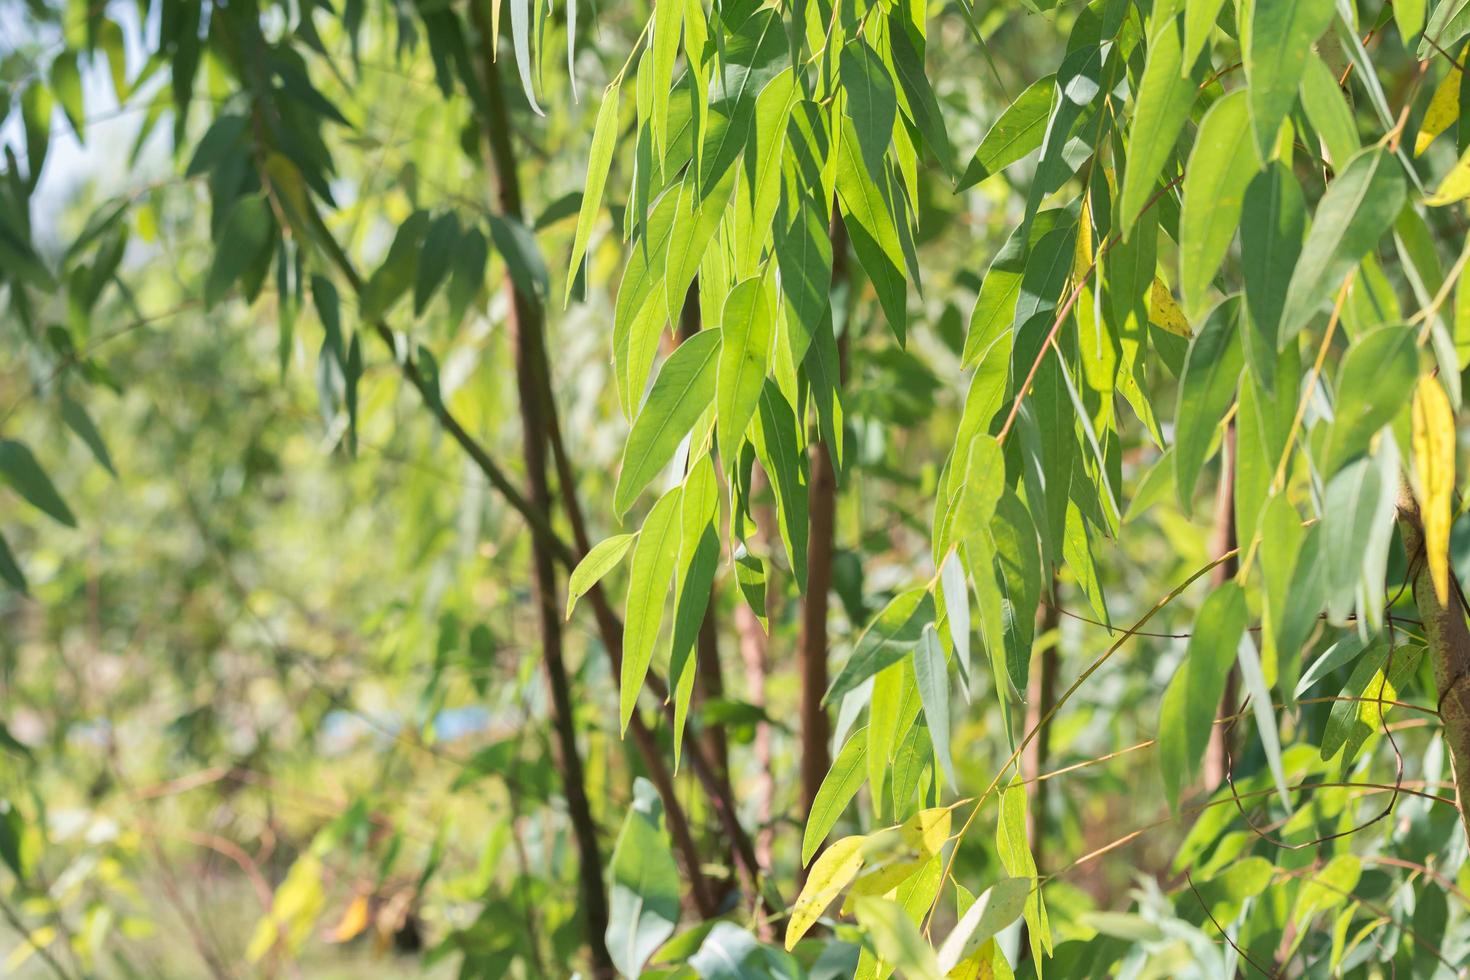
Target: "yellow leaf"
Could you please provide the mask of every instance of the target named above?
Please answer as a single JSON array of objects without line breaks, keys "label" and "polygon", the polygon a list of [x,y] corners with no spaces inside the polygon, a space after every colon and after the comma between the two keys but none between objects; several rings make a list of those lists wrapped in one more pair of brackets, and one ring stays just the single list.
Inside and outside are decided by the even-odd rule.
[{"label": "yellow leaf", "polygon": [[1438,600],[1443,604],[1448,602],[1448,552],[1455,474],[1456,431],[1453,412],[1446,394],[1436,381],[1427,376],[1421,378],[1415,390],[1412,405],[1412,444],[1418,487],[1427,561]]},{"label": "yellow leaf", "polygon": [[988,940],[973,954],[953,967],[947,975],[947,980],[1013,980],[1014,975],[1008,962],[993,938]]},{"label": "yellow leaf", "polygon": [[789,951],[817,921],[837,894],[857,875],[863,864],[863,846],[866,840],[862,834],[839,839],[821,855],[812,866],[807,880],[792,910],[785,936],[785,948]]},{"label": "yellow leaf", "polygon": [[1446,175],[1433,195],[1425,199],[1424,204],[1431,206],[1443,206],[1455,203],[1470,196],[1470,149],[1467,150]]},{"label": "yellow leaf", "polygon": [[1155,278],[1152,285],[1149,303],[1149,322],[1170,333],[1186,338],[1192,337],[1190,327],[1181,309],[1167,286],[1159,278]]},{"label": "yellow leaf", "polygon": [[842,908],[843,915],[851,913],[856,899],[863,897],[881,897],[894,890],[927,863],[927,859],[896,862],[876,869],[860,876],[854,881]]},{"label": "yellow leaf", "polygon": [[950,836],[952,807],[941,807],[923,810],[913,816],[901,826],[901,832],[904,842],[926,857],[936,854]]},{"label": "yellow leaf", "polygon": [[369,904],[366,895],[358,895],[344,911],[341,919],[329,935],[328,941],[335,943],[347,942],[362,933],[369,923]]},{"label": "yellow leaf", "polygon": [[1435,89],[1416,138],[1414,153],[1418,157],[1432,144],[1435,139],[1457,120],[1459,113],[1459,93],[1461,82],[1461,73],[1458,67],[1453,67]]},{"label": "yellow leaf", "polygon": [[1080,280],[1089,274],[1094,264],[1090,202],[1084,197],[1081,214],[1078,223],[1078,232],[1074,257],[1073,276],[1074,280]]}]

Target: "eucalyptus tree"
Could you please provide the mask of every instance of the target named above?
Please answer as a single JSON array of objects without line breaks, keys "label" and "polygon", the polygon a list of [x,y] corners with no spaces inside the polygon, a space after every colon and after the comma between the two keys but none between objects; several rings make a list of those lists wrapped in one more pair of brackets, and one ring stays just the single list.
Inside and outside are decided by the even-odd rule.
[{"label": "eucalyptus tree", "polygon": [[[274,305],[283,373],[307,329],[334,444],[353,453],[365,414],[409,398],[525,527],[517,566],[496,569],[527,587],[560,797],[577,870],[571,931],[542,939],[495,920],[496,904],[438,938],[466,974],[816,976],[1200,973],[1458,972],[1470,956],[1464,889],[1470,762],[1469,522],[1457,491],[1458,412],[1470,349],[1464,202],[1470,195],[1470,128],[1461,124],[1465,3],[1175,0],[1001,5],[735,0],[594,11],[572,2],[156,2],[125,18],[103,5],[31,6],[59,42],[6,63],[8,134],[0,245],[10,322],[50,410],[111,467],[81,388],[108,381],[87,322],[109,288],[127,294],[129,232],[155,187],[107,201],[62,250],[33,236],[34,196],[57,128],[83,136],[104,69],[118,103],[146,106],[139,146],[161,125],[178,168],[208,194],[208,252],[195,277],[203,309]],[[300,897],[343,834],[324,832],[276,888],[249,954],[264,963],[301,946],[319,907]],[[564,351],[591,330],[604,357],[598,425],[626,437],[608,482],[573,424]],[[1121,780],[1155,816],[1108,839],[1093,834],[1081,769],[1145,755]],[[1178,849],[1110,909],[1071,882],[1161,836]],[[80,523],[24,440],[5,439],[0,470],[17,496],[63,525]],[[614,838],[586,756],[603,727],[631,743]],[[1073,762],[1047,769],[1068,715],[1107,684],[1084,718],[1114,737],[1142,710],[1144,740],[1078,739]],[[752,651],[744,702],[725,696],[721,635]],[[617,688],[601,723],[577,715],[596,660]],[[396,101],[416,115],[413,155],[377,115]],[[0,572],[19,591],[39,561],[5,545]],[[404,398],[359,393],[379,368],[401,378]],[[480,363],[475,322],[491,323],[505,345]],[[12,845],[0,850],[24,887],[45,887]],[[765,711],[789,674],[794,725]],[[390,80],[407,66],[434,80],[428,95]],[[772,758],[769,737],[784,727],[793,765]],[[467,349],[485,377],[454,368]],[[741,805],[761,779],[764,807]],[[569,639],[583,618],[596,640]]]}]

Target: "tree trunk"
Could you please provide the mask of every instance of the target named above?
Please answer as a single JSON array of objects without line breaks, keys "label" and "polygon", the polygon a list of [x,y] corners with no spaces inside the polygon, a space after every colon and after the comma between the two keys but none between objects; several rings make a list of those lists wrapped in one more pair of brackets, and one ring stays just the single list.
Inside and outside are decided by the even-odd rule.
[{"label": "tree trunk", "polygon": [[[1221,449],[1220,480],[1216,498],[1215,523],[1210,545],[1210,557],[1216,558],[1237,548],[1235,513],[1236,428],[1233,420],[1227,424]],[[1234,725],[1219,724],[1212,727],[1204,765],[1204,781],[1207,789],[1212,790],[1224,780],[1229,769],[1232,756]],[[1239,670],[1232,665],[1216,716],[1227,716],[1234,713],[1239,699]],[[1213,567],[1209,579],[1213,586],[1218,586],[1235,577],[1239,561],[1233,557]]]},{"label": "tree trunk", "polygon": [[1398,503],[1398,520],[1412,576],[1413,595],[1422,621],[1439,697],[1438,707],[1442,723],[1442,733],[1449,751],[1462,826],[1470,839],[1470,738],[1470,634],[1465,617],[1466,601],[1460,584],[1452,573],[1449,578],[1450,596],[1443,604],[1436,594],[1425,552],[1423,530],[1418,508],[1408,487],[1401,486]]},{"label": "tree trunk", "polygon": [[[1029,791],[1027,833],[1039,874],[1045,874],[1044,854],[1046,838],[1049,781],[1037,781],[1045,772],[1049,763],[1050,743],[1050,725],[1039,727],[1036,735],[1023,753],[1022,772]],[[1034,730],[1051,710],[1056,700],[1056,687],[1059,670],[1059,635],[1054,635],[1053,640],[1041,652],[1040,661],[1031,672],[1028,687],[1024,732]],[[1044,600],[1038,613],[1036,635],[1038,641],[1049,634],[1056,634],[1060,618],[1057,605],[1058,578],[1053,572],[1049,601]],[[1026,950],[1027,944],[1022,942],[1021,948]]]},{"label": "tree trunk", "polygon": [[[809,500],[808,579],[805,591],[799,647],[801,686],[800,725],[800,758],[802,818],[809,817],[817,792],[830,766],[830,721],[822,701],[828,685],[828,617],[833,568],[837,477],[830,449],[820,437],[812,443]],[[831,229],[834,287],[847,281],[847,234],[839,212],[834,208]],[[842,374],[846,371],[847,336],[845,330],[839,338],[839,360]]]}]

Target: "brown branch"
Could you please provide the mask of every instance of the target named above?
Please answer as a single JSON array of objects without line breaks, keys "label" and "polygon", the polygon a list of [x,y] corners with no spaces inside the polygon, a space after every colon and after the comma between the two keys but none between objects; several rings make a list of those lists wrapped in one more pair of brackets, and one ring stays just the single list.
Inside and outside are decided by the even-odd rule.
[{"label": "brown branch", "polygon": [[[576,490],[576,482],[563,441],[552,392],[541,305],[522,295],[507,281],[519,320],[541,339],[531,359],[519,370],[527,385],[536,389],[531,396],[536,400],[556,468],[560,491],[579,553],[585,554],[591,547]],[[499,205],[504,214],[519,221],[523,215],[516,160],[510,137],[509,114],[486,20],[488,10],[482,5],[474,8],[484,72],[487,137],[498,182]],[[636,715],[630,724],[638,749],[662,802],[670,834],[682,859],[698,911],[706,918],[717,911],[681,802],[653,735]],[[601,589],[595,588],[591,597],[603,643],[612,659],[615,673],[621,670],[621,631]],[[733,819],[733,801],[727,787],[700,777],[708,793],[720,792]],[[690,745],[691,766],[697,774],[709,768],[697,746]],[[568,568],[574,567],[570,553],[562,557]],[[548,494],[544,513],[549,515],[551,504]],[[754,883],[758,871],[753,867],[749,870]]]},{"label": "brown branch", "polygon": [[[1435,591],[1428,561],[1417,561],[1412,579],[1413,595],[1422,620],[1439,696],[1438,710],[1443,724],[1443,736],[1449,751],[1462,825],[1470,837],[1470,745],[1470,633],[1462,610],[1464,599],[1460,584],[1452,574],[1449,579],[1451,594],[1448,602],[1441,602]],[[1424,554],[1425,542],[1418,506],[1406,484],[1401,486],[1398,501],[1398,522],[1406,552],[1412,556]]]},{"label": "brown branch", "polygon": [[[828,620],[834,561],[837,474],[833,457],[835,450],[819,438],[813,442],[810,453],[808,573],[803,599],[798,655],[801,680],[800,711],[800,784],[803,819],[809,818],[818,791],[830,767],[830,722],[823,701],[828,685]],[[833,289],[845,283],[848,277],[848,235],[839,211],[833,207],[831,225]],[[838,341],[839,381],[846,368],[847,334],[844,329]]]}]

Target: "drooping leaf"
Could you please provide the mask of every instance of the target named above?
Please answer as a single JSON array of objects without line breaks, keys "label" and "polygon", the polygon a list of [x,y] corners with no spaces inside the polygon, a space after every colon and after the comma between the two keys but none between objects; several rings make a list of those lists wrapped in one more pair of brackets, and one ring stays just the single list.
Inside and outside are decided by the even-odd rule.
[{"label": "drooping leaf", "polygon": [[1204,324],[1191,343],[1180,382],[1175,424],[1174,458],[1176,493],[1186,514],[1191,512],[1195,486],[1209,450],[1215,432],[1234,398],[1243,365],[1240,314],[1242,305],[1237,295],[1224,300],[1208,314]]},{"label": "drooping leaf", "polygon": [[710,330],[700,332],[679,346],[663,365],[629,434],[614,495],[614,509],[620,515],[626,512],[640,493],[668,463],[682,440],[715,398],[717,360],[720,348],[720,331]]},{"label": "drooping leaf", "polygon": [[1134,135],[1129,144],[1119,207],[1120,231],[1126,240],[1131,235],[1132,227],[1154,190],[1160,174],[1188,117],[1197,93],[1192,71],[1182,61],[1183,17],[1172,17],[1158,27],[1149,39],[1146,64],[1139,87],[1131,130]]},{"label": "drooping leaf", "polygon": [[757,407],[770,362],[774,332],[773,314],[765,278],[760,277],[741,281],[730,292],[726,299],[720,328],[721,340],[717,372],[716,405],[716,430],[717,444],[723,457],[728,460],[737,459],[739,444]]},{"label": "drooping leaf", "polygon": [[613,851],[606,942],[614,963],[625,976],[637,977],[653,953],[674,933],[680,914],[680,882],[678,869],[661,826],[662,807],[655,789],[645,778],[637,777],[634,786],[634,802],[628,811]]},{"label": "drooping leaf", "polygon": [[824,913],[827,907],[857,874],[863,865],[863,848],[868,838],[859,835],[842,838],[829,847],[812,866],[788,920],[784,940],[785,948],[790,951]]},{"label": "drooping leaf", "polygon": [[8,485],[26,501],[55,520],[69,527],[76,527],[75,517],[27,446],[15,439],[0,439],[0,481]]},{"label": "drooping leaf", "polygon": [[924,629],[919,642],[912,650],[914,672],[924,714],[933,743],[935,757],[951,787],[956,786],[955,772],[950,752],[949,696],[948,665],[936,631],[930,626]]},{"label": "drooping leaf", "polygon": [[567,589],[568,594],[565,618],[569,619],[578,599],[584,595],[619,563],[637,537],[636,533],[612,535],[592,547],[578,564],[569,577]]},{"label": "drooping leaf", "polygon": [[1208,742],[1229,671],[1236,658],[1236,650],[1246,626],[1247,612],[1244,593],[1236,583],[1227,580],[1209,595],[1196,618],[1184,659],[1171,679],[1163,697],[1158,731],[1159,761],[1165,789],[1171,806],[1177,808],[1182,791],[1193,781]]},{"label": "drooping leaf", "polygon": [[600,207],[615,147],[618,121],[620,91],[622,76],[618,74],[606,89],[595,121],[588,159],[586,180],[583,190],[569,267],[564,305],[569,300],[577,269],[585,254]]},{"label": "drooping leaf", "polygon": [[806,866],[861,786],[865,772],[866,728],[859,728],[851,734],[824,777],[813,802],[803,834],[802,851],[802,863]]},{"label": "drooping leaf", "polygon": [[1306,63],[1303,55],[1331,23],[1334,13],[1333,0],[1284,0],[1280,2],[1260,4],[1251,11],[1249,44],[1243,46],[1252,125],[1256,146],[1263,160],[1270,157],[1282,122],[1294,106]]},{"label": "drooping leaf", "polygon": [[1318,206],[1287,290],[1279,339],[1283,346],[1294,338],[1323,304],[1336,292],[1346,275],[1391,227],[1402,206],[1407,191],[1399,162],[1388,152],[1376,146],[1357,153],[1331,183]]},{"label": "drooping leaf", "polygon": [[1245,191],[1260,166],[1247,131],[1249,123],[1245,91],[1238,90],[1216,101],[1202,120],[1183,182],[1183,204],[1180,220],[1180,286],[1186,318],[1196,320],[1207,310],[1209,289],[1239,225]]},{"label": "drooping leaf", "polygon": [[1277,339],[1288,286],[1300,252],[1306,223],[1305,207],[1298,180],[1284,163],[1276,160],[1251,180],[1245,192],[1240,222],[1241,264],[1249,330],[1245,341],[1250,361],[1268,391],[1274,387],[1274,367],[1279,345]]},{"label": "drooping leaf", "polygon": [[1049,74],[1028,86],[991,126],[958,182],[956,189],[963,190],[983,181],[1033,152],[1041,146],[1055,96],[1055,76]]},{"label": "drooping leaf", "polygon": [[1449,546],[1455,479],[1456,429],[1453,411],[1442,387],[1432,378],[1421,377],[1415,389],[1412,402],[1412,443],[1421,522],[1423,526],[1425,555],[1438,600],[1442,605],[1449,604]]},{"label": "drooping leaf", "polygon": [[900,661],[920,642],[925,628],[933,623],[935,615],[934,601],[926,588],[915,588],[899,594],[878,615],[860,637],[850,657],[832,681],[824,697],[824,702],[829,704],[880,671]]},{"label": "drooping leaf", "polygon": [[947,977],[963,961],[971,958],[982,945],[1023,914],[1027,900],[1033,888],[1033,879],[1021,877],[1002,878],[980,895],[961,917],[944,941],[938,952],[939,967]]},{"label": "drooping leaf", "polygon": [[626,603],[620,694],[620,730],[625,733],[646,677],[660,629],[678,554],[679,518],[682,487],[676,487],[660,498],[645,519],[633,552]]}]

